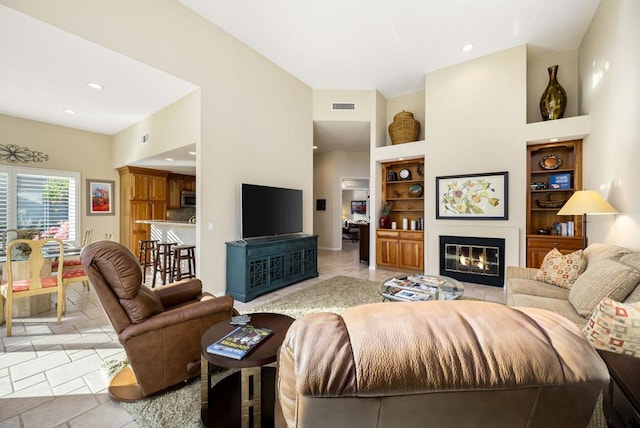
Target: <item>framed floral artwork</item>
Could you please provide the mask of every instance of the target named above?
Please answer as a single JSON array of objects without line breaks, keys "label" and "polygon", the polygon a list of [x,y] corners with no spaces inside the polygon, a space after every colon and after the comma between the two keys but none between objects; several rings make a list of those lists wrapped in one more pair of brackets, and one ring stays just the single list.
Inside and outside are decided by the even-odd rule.
[{"label": "framed floral artwork", "polygon": [[87,215],[115,215],[115,205],[114,190],[115,182],[107,180],[86,179]]},{"label": "framed floral artwork", "polygon": [[436,219],[491,220],[508,220],[508,172],[495,172],[493,173],[486,173],[436,177]]}]

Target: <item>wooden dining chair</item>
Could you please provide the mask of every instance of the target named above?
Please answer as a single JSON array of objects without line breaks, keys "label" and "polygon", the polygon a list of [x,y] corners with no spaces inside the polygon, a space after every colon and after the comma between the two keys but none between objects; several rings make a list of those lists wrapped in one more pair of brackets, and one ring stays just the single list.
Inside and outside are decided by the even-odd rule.
[{"label": "wooden dining chair", "polygon": [[[57,293],[57,323],[60,324],[65,307],[66,293],[63,285],[62,270],[51,275],[45,267],[45,248],[58,250],[60,254],[60,261],[63,261],[63,243],[60,239],[52,238],[40,240],[17,239],[10,242],[7,247],[7,261],[5,265],[7,281],[0,286],[0,290],[2,297],[5,301],[7,337],[11,336],[13,304],[14,299],[23,298],[50,293]],[[18,279],[17,262],[28,261],[28,279]],[[14,251],[16,246],[24,250]]]},{"label": "wooden dining chair", "polygon": [[[79,256],[72,258],[66,258],[62,264],[63,274],[63,280],[70,282],[83,282],[83,287],[87,290],[89,290],[89,284],[88,279],[82,268]],[[92,241],[92,228],[89,227],[85,229],[80,246],[82,248]],[[52,270],[57,270],[60,265],[59,259],[52,262]]]}]

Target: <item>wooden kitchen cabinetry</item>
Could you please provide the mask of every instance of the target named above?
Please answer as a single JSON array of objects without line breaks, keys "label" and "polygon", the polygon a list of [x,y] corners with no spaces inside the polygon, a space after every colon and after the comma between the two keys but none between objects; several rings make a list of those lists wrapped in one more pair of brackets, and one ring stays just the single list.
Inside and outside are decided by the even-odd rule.
[{"label": "wooden kitchen cabinetry", "polygon": [[[557,216],[558,212],[562,206],[561,202],[548,207],[550,201],[567,201],[576,190],[582,190],[582,139],[562,142],[529,145],[527,149],[527,234],[526,242],[527,266],[536,268],[540,266],[545,255],[554,248],[565,254],[581,249],[583,232],[582,216]],[[554,224],[573,221],[574,236],[564,236],[555,234]],[[553,185],[554,178],[569,178],[568,185]]]},{"label": "wooden kitchen cabinetry", "polygon": [[167,177],[167,208],[176,209],[181,207],[181,191],[195,191],[196,180],[195,176],[169,173]]},{"label": "wooden kitchen cabinetry", "polygon": [[162,220],[166,219],[167,199],[167,180],[168,172],[159,170],[127,166],[118,169],[120,176],[120,235],[121,243],[126,246],[138,257],[139,240],[150,239],[150,225],[136,223],[137,220]]},{"label": "wooden kitchen cabinetry", "polygon": [[[420,271],[424,270],[424,233],[422,229],[424,214],[424,158],[382,163],[382,204],[389,203],[391,208],[389,228],[392,221],[396,223],[397,229],[377,229],[376,234],[376,263],[380,266],[386,266]],[[409,230],[413,220],[416,224],[416,230]],[[407,230],[403,229],[403,219],[407,219]]]}]

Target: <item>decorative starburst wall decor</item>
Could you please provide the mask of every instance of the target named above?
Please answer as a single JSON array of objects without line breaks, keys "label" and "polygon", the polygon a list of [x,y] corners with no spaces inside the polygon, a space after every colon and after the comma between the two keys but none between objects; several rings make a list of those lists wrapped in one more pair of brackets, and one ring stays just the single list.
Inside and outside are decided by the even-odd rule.
[{"label": "decorative starburst wall decor", "polygon": [[31,162],[41,162],[49,160],[49,156],[39,151],[30,150],[26,147],[20,147],[14,144],[10,144],[4,145],[0,144],[0,161],[5,161],[11,163],[16,163],[20,162],[24,163]]}]

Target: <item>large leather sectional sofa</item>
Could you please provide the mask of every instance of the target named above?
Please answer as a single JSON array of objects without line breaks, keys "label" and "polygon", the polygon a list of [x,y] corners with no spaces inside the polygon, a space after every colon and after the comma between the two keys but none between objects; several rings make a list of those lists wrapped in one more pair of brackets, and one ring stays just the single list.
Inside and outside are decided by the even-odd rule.
[{"label": "large leather sectional sofa", "polygon": [[349,308],[340,315],[331,313],[315,313],[296,320],[290,328],[280,349],[276,401],[276,426],[281,427],[438,427],[461,426],[488,427],[586,427],[599,395],[609,380],[608,369],[577,326],[559,315],[534,308],[511,308],[500,304],[476,301],[431,301],[426,302],[378,303]]}]

